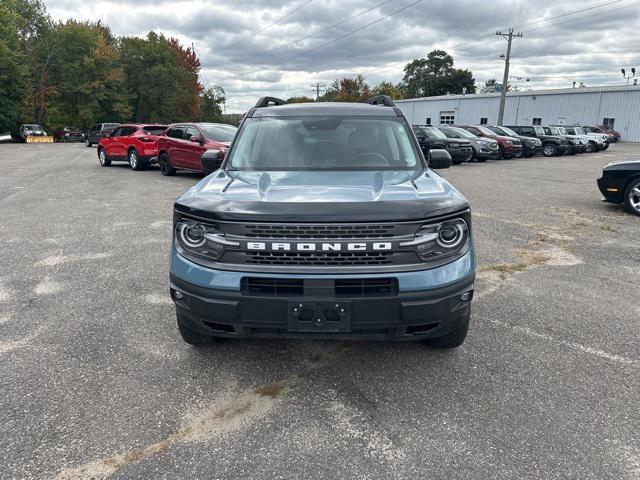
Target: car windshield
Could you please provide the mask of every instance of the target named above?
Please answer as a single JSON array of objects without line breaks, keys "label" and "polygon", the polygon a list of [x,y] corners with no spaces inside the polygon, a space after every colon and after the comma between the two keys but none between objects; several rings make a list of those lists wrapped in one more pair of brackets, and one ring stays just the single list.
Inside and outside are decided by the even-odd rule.
[{"label": "car windshield", "polygon": [[585,133],[581,127],[573,127],[573,129],[577,135],[583,134]]},{"label": "car windshield", "polygon": [[199,126],[204,134],[208,139],[220,142],[231,142],[233,139],[238,128],[230,125],[206,124],[200,124]]},{"label": "car windshield", "polygon": [[423,167],[413,146],[408,129],[398,117],[365,118],[341,116],[309,117],[268,117],[247,119],[235,143],[227,164],[228,170],[250,170],[254,171],[283,170],[325,171],[338,170],[413,170]]},{"label": "car windshield", "polygon": [[545,135],[545,132],[543,127],[539,126],[533,126],[533,128],[535,131],[537,135]]},{"label": "car windshield", "polygon": [[478,138],[474,134],[464,129],[455,127],[448,127],[448,129],[453,131],[461,137],[468,138]]},{"label": "car windshield", "polygon": [[550,127],[550,129],[553,135],[566,135],[569,133],[562,127]]},{"label": "car windshield", "polygon": [[147,125],[142,127],[142,130],[146,133],[153,135],[159,135],[163,133],[166,130],[167,126],[159,125]]},{"label": "car windshield", "polygon": [[506,127],[502,126],[498,127],[494,127],[498,129],[497,130],[503,132],[499,134],[503,135],[517,137],[519,136],[516,132]]},{"label": "car windshield", "polygon": [[434,127],[420,127],[416,129],[416,135],[422,134],[430,139],[444,139],[448,137],[441,131]]},{"label": "car windshield", "polygon": [[25,129],[30,130],[42,130],[42,127],[38,125],[34,124],[28,124],[24,126]]},{"label": "car windshield", "polygon": [[483,126],[478,126],[474,127],[476,128],[485,135],[492,136],[496,135],[494,134],[496,133],[492,131],[488,128]]},{"label": "car windshield", "polygon": [[109,128],[113,129],[120,125],[119,123],[107,123],[103,124],[104,129],[109,129]]}]

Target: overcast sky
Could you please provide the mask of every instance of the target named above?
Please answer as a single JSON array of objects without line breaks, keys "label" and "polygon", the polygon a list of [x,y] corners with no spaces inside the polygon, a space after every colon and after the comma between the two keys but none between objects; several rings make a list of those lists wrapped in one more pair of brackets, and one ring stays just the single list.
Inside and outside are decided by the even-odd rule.
[{"label": "overcast sky", "polygon": [[[405,0],[94,0],[44,0],[54,19],[102,19],[115,34],[144,36],[150,30],[178,38],[185,44],[194,44],[203,65],[201,80],[203,84],[220,84],[227,93],[227,112],[243,112],[262,95],[288,96],[301,95],[313,96],[312,84],[329,82],[338,77],[362,73],[371,86],[385,79],[396,83],[402,78],[404,65],[413,59],[422,57],[435,48],[443,49],[453,55],[457,67],[471,70],[478,85],[491,78],[501,80],[504,63],[499,57],[506,50],[506,41],[495,35],[495,30],[514,26],[525,35],[513,42],[511,76],[529,78],[529,82],[512,78],[511,83],[523,88],[571,87],[573,80],[588,85],[625,84],[619,69],[640,66],[640,0],[553,0],[519,1]],[[327,44],[360,28],[350,36]],[[571,15],[562,15],[584,9],[588,10]],[[409,6],[386,19],[381,18]]]}]

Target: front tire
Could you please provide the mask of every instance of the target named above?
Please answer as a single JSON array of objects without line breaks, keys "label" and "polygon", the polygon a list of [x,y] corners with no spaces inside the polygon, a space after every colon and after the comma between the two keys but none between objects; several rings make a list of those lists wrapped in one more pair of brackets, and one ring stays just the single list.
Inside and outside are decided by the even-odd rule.
[{"label": "front tire", "polygon": [[452,349],[461,346],[465,341],[468,331],[470,320],[470,315],[468,315],[464,323],[459,328],[444,336],[425,340],[424,342],[427,346],[440,349]]},{"label": "front tire", "polygon": [[558,152],[557,148],[554,144],[548,143],[543,146],[543,154],[545,157],[549,157],[556,156]]},{"label": "front tire", "polygon": [[596,149],[595,143],[593,142],[589,142],[587,146],[586,153],[593,153]]},{"label": "front tire", "polygon": [[87,148],[93,147],[92,146],[92,144],[88,138],[85,140],[85,144]]},{"label": "front tire", "polygon": [[160,155],[159,160],[159,164],[162,175],[167,176],[171,176],[175,175],[176,171],[169,163],[169,159],[167,155],[163,153],[163,154]]},{"label": "front tire", "polygon": [[111,160],[109,160],[104,149],[100,148],[98,152],[98,156],[100,165],[104,167],[107,167],[111,165]]},{"label": "front tire", "polygon": [[636,179],[630,183],[625,192],[624,197],[624,201],[625,207],[628,211],[637,215],[640,215],[640,179]]},{"label": "front tire", "polygon": [[176,315],[177,319],[177,323],[180,334],[183,340],[187,343],[194,346],[208,346],[213,345],[218,342],[218,339],[214,336],[202,334],[193,330],[187,326],[187,324],[183,318],[177,313]]}]

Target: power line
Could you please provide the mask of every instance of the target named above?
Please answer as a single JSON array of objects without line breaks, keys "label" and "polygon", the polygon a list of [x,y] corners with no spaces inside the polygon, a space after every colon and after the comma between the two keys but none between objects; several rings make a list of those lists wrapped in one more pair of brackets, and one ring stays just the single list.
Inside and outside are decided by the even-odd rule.
[{"label": "power line", "polygon": [[[424,0],[417,0],[390,13],[372,22],[366,24],[341,36],[293,56],[278,64],[272,65],[272,67],[281,66],[290,61],[318,50],[357,33],[384,20],[397,14],[423,1]],[[243,75],[250,75],[262,71],[262,69],[249,72]]]},{"label": "power line", "polygon": [[303,8],[312,2],[314,0],[308,0],[300,6],[292,10],[285,15],[279,18],[270,24],[254,33],[243,38],[233,43],[234,44],[240,43],[245,41],[260,34],[270,28],[274,26],[283,20],[289,17]]},{"label": "power line", "polygon": [[356,18],[361,16],[374,10],[386,4],[391,2],[393,0],[386,0],[372,7],[351,16],[345,19],[305,36],[296,39],[284,45],[272,48],[254,56],[249,58],[254,58],[258,56],[266,54],[278,50],[292,46],[304,40],[311,38],[334,28]]}]

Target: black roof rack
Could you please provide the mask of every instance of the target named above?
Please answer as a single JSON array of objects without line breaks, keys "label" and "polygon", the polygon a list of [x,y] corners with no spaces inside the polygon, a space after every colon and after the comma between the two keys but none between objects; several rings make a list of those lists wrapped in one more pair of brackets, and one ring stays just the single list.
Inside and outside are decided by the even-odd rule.
[{"label": "black roof rack", "polygon": [[381,105],[389,107],[394,107],[395,105],[393,101],[390,96],[384,95],[378,95],[370,98],[366,100],[366,104],[367,103],[374,105]]},{"label": "black roof rack", "polygon": [[255,106],[255,108],[261,108],[269,106],[276,106],[283,105],[287,103],[286,101],[275,97],[265,96],[266,97],[261,97],[258,101]]}]

